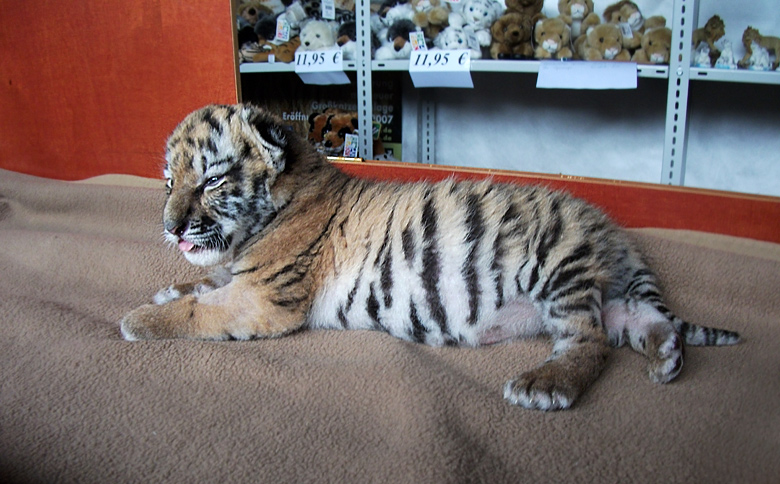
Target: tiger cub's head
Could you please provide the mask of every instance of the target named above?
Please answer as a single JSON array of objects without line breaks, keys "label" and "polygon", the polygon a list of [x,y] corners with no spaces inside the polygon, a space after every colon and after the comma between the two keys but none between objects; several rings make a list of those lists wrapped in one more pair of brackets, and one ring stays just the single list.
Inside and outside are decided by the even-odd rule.
[{"label": "tiger cub's head", "polygon": [[229,262],[237,248],[251,236],[261,231],[276,215],[280,202],[273,199],[270,189],[277,177],[285,168],[289,133],[270,115],[256,107],[246,105],[224,106],[211,105],[191,113],[174,130],[167,142],[164,172],[168,197],[164,209],[163,219],[166,239],[178,247],[188,261],[197,265],[205,266]]}]

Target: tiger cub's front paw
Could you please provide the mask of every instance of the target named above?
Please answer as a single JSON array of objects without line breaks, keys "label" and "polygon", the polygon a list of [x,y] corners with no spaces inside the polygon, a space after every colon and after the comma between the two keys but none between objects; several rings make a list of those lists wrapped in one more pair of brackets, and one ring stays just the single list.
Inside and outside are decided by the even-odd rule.
[{"label": "tiger cub's front paw", "polygon": [[175,300],[179,299],[187,293],[180,285],[174,284],[162,289],[155,294],[153,298],[154,304],[158,305],[162,305]]},{"label": "tiger cub's front paw", "polygon": [[130,341],[171,338],[175,336],[172,332],[172,328],[165,323],[162,310],[163,306],[154,305],[149,305],[141,306],[127,314],[120,322],[120,329],[124,339]]}]

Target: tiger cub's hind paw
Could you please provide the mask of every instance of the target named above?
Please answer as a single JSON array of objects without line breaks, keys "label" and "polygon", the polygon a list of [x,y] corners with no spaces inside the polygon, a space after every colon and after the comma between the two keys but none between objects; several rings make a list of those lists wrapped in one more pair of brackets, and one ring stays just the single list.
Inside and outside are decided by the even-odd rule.
[{"label": "tiger cub's hind paw", "polygon": [[645,337],[644,346],[645,344],[644,352],[648,359],[648,373],[651,380],[656,383],[668,383],[679,375],[683,365],[684,346],[681,338],[671,325],[665,324],[659,324],[652,328]]}]

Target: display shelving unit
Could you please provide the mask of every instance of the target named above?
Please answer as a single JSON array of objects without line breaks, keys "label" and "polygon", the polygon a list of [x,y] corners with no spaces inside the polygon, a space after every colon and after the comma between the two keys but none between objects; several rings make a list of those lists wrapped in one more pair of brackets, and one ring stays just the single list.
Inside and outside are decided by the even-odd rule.
[{"label": "display shelving unit", "polygon": [[[691,41],[698,17],[698,0],[675,0],[670,25],[673,33],[670,66],[637,65],[637,77],[642,78],[667,80],[666,113],[664,132],[664,148],[660,184],[684,185],[687,149],[689,92],[691,81],[710,81],[738,83],[780,85],[780,72],[761,72],[745,70],[727,70],[691,67]],[[357,35],[358,39],[357,59],[344,62],[344,71],[357,72],[357,91],[360,148],[361,158],[373,159],[371,140],[372,72],[408,72],[409,60],[376,61],[371,59],[370,44],[370,0],[356,0]],[[423,99],[417,104],[417,161],[435,164],[435,101]],[[471,62],[471,72],[533,74],[538,73],[541,61],[509,61],[478,59]],[[244,63],[240,67],[240,74],[293,72],[295,67],[291,64]]]}]

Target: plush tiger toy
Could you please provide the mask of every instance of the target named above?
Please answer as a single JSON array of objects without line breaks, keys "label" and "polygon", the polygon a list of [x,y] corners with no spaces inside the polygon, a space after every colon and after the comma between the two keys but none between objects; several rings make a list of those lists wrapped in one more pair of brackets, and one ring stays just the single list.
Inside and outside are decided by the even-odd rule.
[{"label": "plush tiger toy", "polygon": [[505,384],[504,396],[510,403],[543,410],[567,409],[600,374],[611,346],[626,344],[648,357],[650,379],[664,384],[677,376],[683,364],[683,342],[694,345],[724,345],[738,342],[737,333],[688,324],[672,314],[663,302],[655,277],[625,233],[597,209],[569,195],[533,186],[450,180],[438,183],[389,183],[353,178],[338,170],[304,140],[257,106],[208,106],[187,116],[171,135],[167,144],[165,174],[168,196],[163,215],[166,236],[192,264],[219,267],[211,276],[195,283],[173,285],[157,293],[152,304],[139,307],[122,318],[120,331],[127,340],[178,338],[223,340],[278,337],[303,328],[358,329],[382,330],[402,339],[432,345],[483,345],[541,334],[550,335],[554,344],[549,359]]}]

